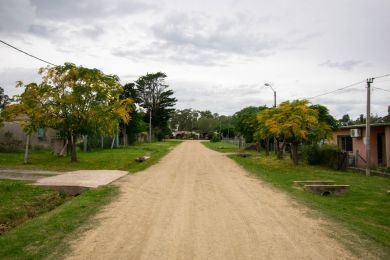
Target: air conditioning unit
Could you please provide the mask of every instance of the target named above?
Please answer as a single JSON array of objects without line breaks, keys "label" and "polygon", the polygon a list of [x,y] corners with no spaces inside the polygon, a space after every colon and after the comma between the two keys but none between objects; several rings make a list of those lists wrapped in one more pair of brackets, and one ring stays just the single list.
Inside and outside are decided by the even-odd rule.
[{"label": "air conditioning unit", "polygon": [[361,130],[359,129],[351,129],[350,135],[352,136],[350,137],[356,138],[361,136]]}]

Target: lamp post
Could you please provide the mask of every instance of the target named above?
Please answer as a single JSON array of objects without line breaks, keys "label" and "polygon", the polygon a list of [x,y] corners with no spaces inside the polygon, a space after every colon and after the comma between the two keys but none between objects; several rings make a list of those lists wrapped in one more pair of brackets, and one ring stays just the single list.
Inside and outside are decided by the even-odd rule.
[{"label": "lamp post", "polygon": [[[276,92],[270,83],[265,83],[264,86],[270,87],[274,94],[274,103],[273,107],[276,108]],[[277,148],[276,139],[274,136],[274,151],[276,155],[277,152]]]},{"label": "lamp post", "polygon": [[264,86],[270,87],[272,90],[274,94],[274,103],[273,107],[276,108],[276,92],[270,83],[265,83]]}]

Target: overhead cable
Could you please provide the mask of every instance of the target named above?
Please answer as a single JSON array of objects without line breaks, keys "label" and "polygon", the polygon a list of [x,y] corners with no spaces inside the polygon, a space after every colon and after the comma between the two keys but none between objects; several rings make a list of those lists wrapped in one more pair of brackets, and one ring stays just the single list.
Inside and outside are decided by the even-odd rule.
[{"label": "overhead cable", "polygon": [[2,40],[0,40],[0,42],[18,51],[31,57],[48,64],[53,66],[57,66],[56,65],[52,63],[38,57],[28,53],[8,43]]}]

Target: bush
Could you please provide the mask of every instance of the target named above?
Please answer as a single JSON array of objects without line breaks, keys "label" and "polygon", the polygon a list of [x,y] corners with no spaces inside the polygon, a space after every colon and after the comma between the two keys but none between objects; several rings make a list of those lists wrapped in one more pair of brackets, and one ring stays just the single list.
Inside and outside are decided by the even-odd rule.
[{"label": "bush", "polygon": [[337,146],[333,145],[322,145],[315,144],[311,145],[306,145],[302,146],[302,155],[309,165],[322,165],[330,167],[337,170],[346,169],[347,165],[347,154],[341,151]]},{"label": "bush", "polygon": [[308,164],[313,165],[317,165],[321,164],[320,148],[318,144],[313,144],[315,145],[303,145],[301,148],[301,153],[303,158]]},{"label": "bush", "polygon": [[216,142],[220,142],[221,141],[221,137],[219,135],[215,134],[214,133],[210,141],[211,142],[215,143]]}]

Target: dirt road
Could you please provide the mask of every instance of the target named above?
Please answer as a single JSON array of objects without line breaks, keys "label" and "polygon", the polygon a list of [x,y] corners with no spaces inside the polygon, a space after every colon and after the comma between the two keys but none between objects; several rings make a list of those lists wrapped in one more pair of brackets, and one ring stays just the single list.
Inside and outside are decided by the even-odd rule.
[{"label": "dirt road", "polygon": [[98,217],[100,223],[73,243],[73,252],[69,259],[285,259],[354,259],[337,242],[329,238],[321,228],[321,221],[308,217],[304,207],[295,205],[285,194],[274,190],[257,179],[251,177],[230,159],[216,152],[209,150],[197,141],[186,141],[178,146],[159,163],[143,172],[122,178],[119,183],[122,193],[119,199],[108,206]]}]

